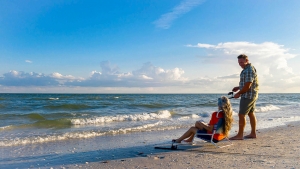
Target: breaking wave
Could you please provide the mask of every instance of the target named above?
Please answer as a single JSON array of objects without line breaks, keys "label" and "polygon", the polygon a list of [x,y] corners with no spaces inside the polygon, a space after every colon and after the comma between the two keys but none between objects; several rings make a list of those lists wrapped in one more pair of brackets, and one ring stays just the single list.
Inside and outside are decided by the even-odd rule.
[{"label": "breaking wave", "polygon": [[74,132],[70,132],[62,134],[53,135],[35,136],[30,137],[18,138],[3,140],[0,141],[0,147],[4,147],[22,145],[41,143],[60,141],[64,140],[75,139],[84,139],[89,138],[106,135],[110,135],[123,134],[134,132],[148,131],[159,130],[170,130],[178,128],[180,128],[180,126],[161,126],[159,125],[163,122],[155,122],[157,123],[147,124],[142,125],[135,127],[131,127],[125,128],[106,131],[92,131]]},{"label": "breaking wave", "polygon": [[280,108],[276,106],[272,105],[268,105],[263,107],[258,107],[254,110],[257,112],[263,112],[275,110],[279,110]]},{"label": "breaking wave", "polygon": [[140,114],[126,115],[108,116],[98,117],[90,118],[72,119],[71,122],[72,124],[77,125],[98,124],[96,123],[99,123],[115,122],[128,121],[142,121],[158,119],[164,119],[172,117],[170,111],[166,110],[162,110],[157,113],[146,113]]}]

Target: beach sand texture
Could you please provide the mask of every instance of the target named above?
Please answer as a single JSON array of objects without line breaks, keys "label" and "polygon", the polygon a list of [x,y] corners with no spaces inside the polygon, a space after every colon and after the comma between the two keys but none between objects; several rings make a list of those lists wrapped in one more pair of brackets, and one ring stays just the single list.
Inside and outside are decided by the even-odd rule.
[{"label": "beach sand texture", "polygon": [[[187,169],[206,168],[280,168],[295,169],[300,167],[300,145],[299,141],[300,133],[300,121],[289,123],[274,128],[262,129],[258,129],[258,138],[239,141],[233,141],[234,145],[229,147],[221,148],[215,148],[211,143],[201,143],[196,146],[185,145],[177,147],[182,150],[168,150],[154,149],[154,146],[167,143],[165,140],[170,140],[181,135],[187,129],[179,129],[167,131],[145,132],[120,135],[118,137],[110,136],[104,136],[87,139],[72,140],[57,142],[51,142],[44,144],[23,145],[11,147],[1,147],[0,152],[0,169],[23,168],[85,168],[106,169],[133,168],[146,169],[169,168]],[[231,136],[235,135],[236,131],[231,131]],[[201,142],[199,138],[197,141]]]},{"label": "beach sand texture", "polygon": [[145,154],[141,151],[137,156],[137,157],[114,160],[109,160],[80,164],[75,164],[63,166],[54,166],[54,168],[99,168],[103,169],[110,168],[141,168],[145,169],[156,168],[176,168],[180,169],[185,168],[225,168],[284,168],[293,169],[300,168],[300,145],[299,141],[300,135],[300,122],[295,122],[286,125],[259,131],[258,135],[259,139],[250,139],[238,141],[233,141],[234,145],[229,147],[221,148],[222,149],[216,148],[209,143],[205,143],[200,146],[196,146],[192,148],[188,145],[186,149],[181,145],[182,151],[157,151],[158,153]]}]

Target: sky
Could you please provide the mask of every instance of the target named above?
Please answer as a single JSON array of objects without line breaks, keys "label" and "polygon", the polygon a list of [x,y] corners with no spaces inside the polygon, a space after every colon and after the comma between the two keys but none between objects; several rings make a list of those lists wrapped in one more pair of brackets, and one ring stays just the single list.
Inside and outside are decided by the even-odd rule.
[{"label": "sky", "polygon": [[300,87],[300,10],[300,1],[295,0],[184,0],[51,0],[0,0],[0,93],[227,93],[239,84],[239,75],[242,70],[237,61],[237,55],[246,54],[253,66],[257,69],[260,87],[260,93],[300,93]]}]

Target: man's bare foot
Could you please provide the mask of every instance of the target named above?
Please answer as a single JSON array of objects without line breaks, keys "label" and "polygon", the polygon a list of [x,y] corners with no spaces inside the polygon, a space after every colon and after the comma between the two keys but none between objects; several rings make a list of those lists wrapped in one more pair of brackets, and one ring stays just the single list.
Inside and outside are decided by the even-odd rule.
[{"label": "man's bare foot", "polygon": [[243,140],[245,138],[242,136],[235,136],[228,139],[232,140]]},{"label": "man's bare foot", "polygon": [[248,135],[247,135],[243,138],[249,139],[253,139],[257,138],[256,134],[250,134]]}]

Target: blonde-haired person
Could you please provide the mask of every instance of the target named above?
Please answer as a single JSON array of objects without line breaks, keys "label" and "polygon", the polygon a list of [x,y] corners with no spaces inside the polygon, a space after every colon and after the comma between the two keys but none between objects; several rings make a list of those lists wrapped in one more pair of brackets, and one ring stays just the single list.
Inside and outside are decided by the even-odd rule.
[{"label": "blonde-haired person", "polygon": [[[196,134],[211,134],[215,125],[218,123],[219,118],[224,118],[224,122],[222,127],[223,131],[222,134],[215,134],[213,140],[215,143],[225,138],[225,136],[228,136],[232,125],[233,119],[232,115],[233,113],[232,109],[231,104],[228,98],[224,96],[222,96],[222,97],[218,99],[218,111],[212,113],[210,122],[207,124],[202,121],[198,121],[196,122],[194,127],[192,127],[187,131],[180,137],[181,138],[171,140],[176,143],[181,143],[181,141],[188,142],[192,142],[195,135]],[[198,137],[205,140],[211,140],[211,135],[197,135],[197,137]],[[187,138],[189,139],[185,140],[183,140]]]}]

